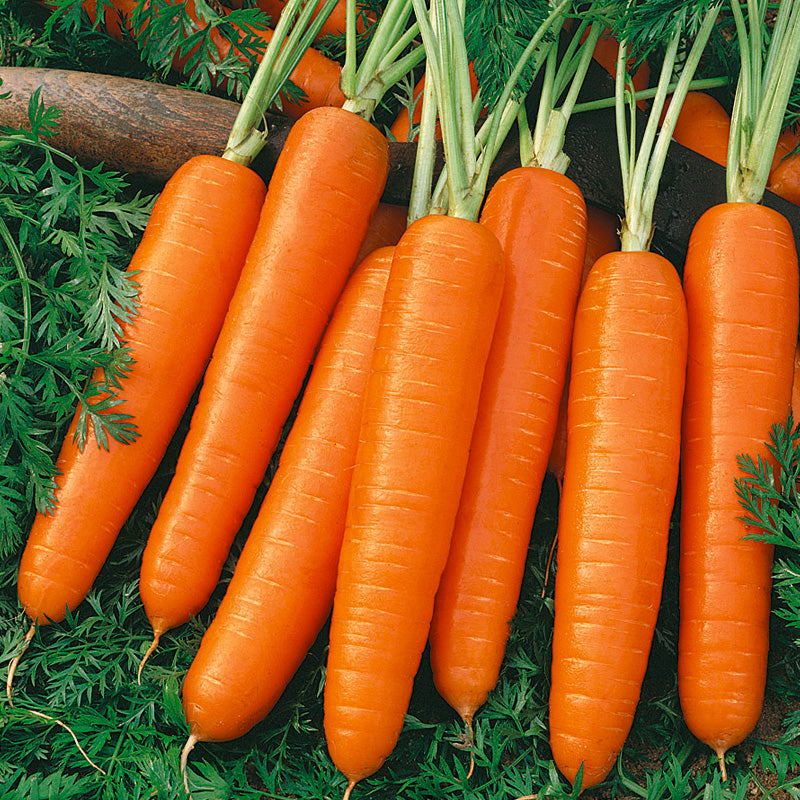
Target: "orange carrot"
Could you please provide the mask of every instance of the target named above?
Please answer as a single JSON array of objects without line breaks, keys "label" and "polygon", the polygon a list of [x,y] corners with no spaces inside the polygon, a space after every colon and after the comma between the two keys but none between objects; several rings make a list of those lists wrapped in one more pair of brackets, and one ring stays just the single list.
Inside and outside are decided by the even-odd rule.
[{"label": "orange carrot", "polygon": [[432,673],[438,691],[463,719],[471,735],[473,717],[497,682],[513,617],[517,607],[532,526],[554,434],[564,382],[586,244],[586,206],[577,185],[557,171],[536,167],[521,167],[503,174],[489,192],[479,221],[498,237],[507,259],[506,282],[486,368],[466,474],[447,563],[436,598],[430,636]]},{"label": "orange carrot", "polygon": [[[598,40],[594,50],[593,57],[612,77],[616,72],[616,64],[619,46],[619,42],[610,31],[606,29]],[[636,66],[633,59],[629,59],[627,65],[629,70],[635,68],[631,76],[631,83],[634,91],[640,91],[648,88],[650,75],[648,60],[643,60]],[[646,100],[639,100],[637,105],[644,110],[646,106]]]},{"label": "orange carrot", "polygon": [[555,761],[563,774],[573,783],[581,765],[583,789],[599,783],[613,766],[631,727],[647,663],[661,595],[670,518],[677,484],[680,441],[680,419],[686,361],[686,310],[678,274],[667,260],[651,252],[626,251],[606,254],[593,265],[579,299],[574,328],[570,379],[566,462],[559,514],[550,718],[550,739]]},{"label": "orange carrot", "polygon": [[229,740],[244,734],[270,711],[311,646],[329,614],[332,603],[351,474],[355,454],[365,386],[392,255],[391,247],[378,249],[358,265],[345,288],[326,331],[296,417],[283,448],[278,468],[238,561],[231,582],[187,674],[183,687],[183,701],[190,734],[183,756],[183,763],[195,742]]},{"label": "orange carrot", "polygon": [[653,228],[653,207],[677,116],[697,62],[719,14],[719,6],[710,7],[699,24],[677,82],[669,113],[660,118],[684,33],[679,19],[669,29],[654,99],[640,142],[631,135],[636,116],[631,108],[631,124],[626,126],[623,62],[625,43],[621,43],[615,94],[617,133],[625,210],[620,229],[620,250],[602,255],[590,269],[576,309],[570,367],[565,468],[560,500],[549,716],[551,749],[557,767],[578,792],[603,782],[619,756],[632,726],[647,665],[661,598],[670,525],[679,476],[681,419],[686,370],[688,329],[686,304],[678,272],[667,259],[649,250]]},{"label": "orange carrot", "polygon": [[[617,228],[619,221],[617,216],[597,206],[589,204],[587,208],[587,228],[585,256],[581,280],[581,288],[584,284],[591,267],[600,256],[619,249],[619,239]],[[566,418],[568,399],[569,379],[568,370],[562,396],[556,430],[548,464],[548,470],[557,480],[560,487],[562,483],[566,451]]]},{"label": "orange carrot", "polygon": [[691,235],[684,272],[690,331],[686,399],[684,414],[681,519],[679,689],[684,716],[691,731],[717,753],[724,773],[724,753],[750,733],[761,713],[767,661],[772,553],[769,543],[744,539],[749,527],[743,522],[733,480],[739,476],[736,458],[740,453],[766,453],[764,445],[773,424],[785,421],[790,407],[798,322],[798,271],[794,238],[788,222],[778,212],[753,202],[732,202],[713,207],[700,218]]},{"label": "orange carrot", "polygon": [[166,493],[143,555],[139,590],[156,639],[167,630],[187,621],[204,606],[216,585],[231,544],[250,507],[332,311],[346,281],[384,187],[388,171],[387,141],[371,124],[352,112],[332,107],[311,110],[293,125],[275,167],[255,236],[208,368],[172,481]]},{"label": "orange carrot", "polygon": [[[763,21],[743,14],[737,3],[732,5],[743,55],[752,61],[739,75],[734,102],[726,180],[726,201],[710,208],[700,217],[691,234],[684,269],[684,284],[689,316],[689,351],[682,439],[680,570],[680,623],[678,649],[678,688],[684,717],[690,730],[716,753],[725,780],[725,753],[753,730],[762,710],[769,643],[772,549],[768,542],[745,539],[750,529],[744,521],[735,482],[741,476],[736,458],[743,453],[768,457],[765,445],[773,425],[785,422],[790,409],[800,307],[797,252],[792,227],[780,213],[761,204],[789,98],[792,83],[776,75],[770,65],[780,62],[782,75],[794,75],[800,61],[800,6],[782,3],[778,6],[773,35],[765,52],[760,46]],[[753,38],[749,26],[760,26]]]},{"label": "orange carrot", "polygon": [[[130,347],[135,364],[122,385],[120,398],[138,426],[140,436],[130,445],[111,440],[106,451],[90,441],[81,451],[73,440],[79,408],[58,457],[57,506],[52,514],[37,514],[20,565],[18,580],[19,599],[32,622],[42,625],[63,620],[67,608],[74,610],[89,590],[124,523],[160,461],[206,365],[254,233],[265,188],[260,178],[246,167],[215,156],[197,156],[181,167],[161,192],[143,236],[129,266],[140,286],[138,315],[123,327],[123,338]],[[8,677],[9,692],[13,668]]]},{"label": "orange carrot", "polygon": [[396,245],[407,226],[408,218],[408,207],[400,205],[380,202],[371,221],[356,262],[357,264],[371,252],[380,247]]},{"label": "orange carrot", "polygon": [[502,290],[504,258],[496,237],[476,221],[432,214],[414,221],[396,246],[367,387],[334,599],[325,692],[325,730],[331,758],[348,779],[348,796],[355,783],[376,771],[394,747],[402,727],[416,673],[427,638],[436,590],[444,566],[465,470],[482,377]]},{"label": "orange carrot", "polygon": [[793,152],[800,136],[793,128],[783,132],[779,140],[769,177],[767,185],[768,190],[796,204],[800,204],[800,154]]}]

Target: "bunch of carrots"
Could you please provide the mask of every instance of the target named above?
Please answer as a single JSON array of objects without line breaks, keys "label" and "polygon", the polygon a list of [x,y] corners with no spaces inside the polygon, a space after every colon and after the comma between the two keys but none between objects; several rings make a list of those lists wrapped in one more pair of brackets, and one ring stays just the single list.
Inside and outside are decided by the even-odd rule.
[{"label": "bunch of carrots", "polygon": [[[689,728],[716,753],[724,776],[725,754],[754,728],[762,706],[768,643],[771,549],[747,538],[734,485],[738,453],[761,452],[772,425],[787,419],[792,399],[800,297],[796,246],[787,220],[759,203],[767,188],[797,201],[797,134],[782,123],[800,55],[800,3],[781,1],[768,46],[760,39],[759,3],[701,3],[662,30],[663,63],[648,92],[649,4],[543,3],[539,25],[495,97],[484,91],[464,32],[465,8],[456,0],[388,0],[376,20],[359,13],[354,0],[259,3],[274,19],[225,153],[201,156],[181,167],[163,190],[130,268],[138,274],[140,309],[124,333],[136,364],[118,391],[138,429],[135,441],[79,445],[68,431],[58,462],[57,509],[37,516],[20,563],[17,591],[31,625],[8,673],[7,694],[37,627],[59,622],[83,600],[198,389],[186,438],[143,554],[139,590],[153,633],[139,665],[139,681],[167,632],[187,622],[207,604],[274,455],[281,455],[230,582],[182,686],[189,733],[180,762],[189,791],[188,758],[198,742],[228,741],[244,734],[269,713],[324,625],[330,619],[324,710],[329,753],[346,780],[345,798],[379,769],[396,745],[424,649],[429,644],[435,685],[472,734],[473,720],[497,681],[519,595],[539,492],[548,469],[561,487],[549,719],[554,762],[578,792],[607,778],[632,726],[660,604],[670,520],[681,479],[681,615],[679,689]],[[587,207],[579,186],[566,176],[565,133],[593,55],[613,74],[624,208],[620,217]],[[728,169],[728,201],[698,219],[682,275],[651,248],[653,205],[672,137]],[[416,173],[407,209],[380,204],[389,171],[389,138],[372,122],[377,106],[398,82],[411,76],[425,58],[412,109],[388,135],[417,140]],[[743,67],[731,115],[692,87],[694,72],[723,7],[735,22]],[[321,100],[300,77],[313,45],[326,31],[346,34],[346,56]],[[264,112],[277,104],[297,117],[267,187],[248,166],[265,142]],[[492,161],[513,129],[519,136],[520,165],[487,186]],[[142,36],[135,4],[113,3],[119,18],[103,17],[110,34]],[[289,79],[303,88],[308,103],[292,106],[279,98]],[[626,127],[644,112],[647,122],[640,140]],[[438,176],[433,165],[438,138],[446,158]],[[365,50],[355,46],[368,25],[372,35]]]}]

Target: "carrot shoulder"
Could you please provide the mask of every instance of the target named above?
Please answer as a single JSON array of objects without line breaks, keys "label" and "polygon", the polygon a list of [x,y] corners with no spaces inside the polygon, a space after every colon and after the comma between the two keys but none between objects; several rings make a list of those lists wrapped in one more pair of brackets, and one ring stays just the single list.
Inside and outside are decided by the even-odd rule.
[{"label": "carrot shoulder", "polygon": [[348,277],[383,188],[388,170],[388,148],[384,137],[370,123],[350,112],[333,107],[311,110],[293,126],[276,165],[246,262],[208,368],[176,469],[143,553],[140,586],[141,596],[156,636],[188,620],[204,606],[216,585],[229,548],[252,503],[335,304]]},{"label": "carrot shoulder", "polygon": [[224,741],[243,735],[271,709],[313,643],[330,612],[366,381],[393,249],[381,247],[358,265],[340,298],[324,337],[294,422],[286,440],[276,472],[246,542],[222,602],[202,641],[183,684],[183,701],[191,738],[189,748],[197,741]]},{"label": "carrot shoulder", "polygon": [[474,221],[435,215],[422,217],[412,224],[396,246],[367,387],[334,600],[324,701],[326,737],[332,760],[348,779],[349,787],[376,771],[393,749],[403,725],[415,676],[427,639],[436,589],[445,563],[465,469],[483,371],[499,305],[503,279],[504,257],[495,236]]},{"label": "carrot shoulder", "polygon": [[750,732],[761,714],[767,662],[772,550],[768,543],[744,539],[748,532],[733,482],[740,475],[735,457],[743,453],[767,455],[764,445],[773,424],[785,421],[790,408],[798,324],[798,270],[794,238],[788,222],[777,212],[759,204],[735,202],[712,207],[699,219],[690,238],[684,277],[689,316],[689,363],[683,426],[680,585],[679,689],[684,716],[691,731],[721,756]]},{"label": "carrot shoulder", "polygon": [[21,561],[18,582],[19,597],[28,616],[41,625],[62,620],[68,607],[73,611],[89,590],[119,532],[160,461],[208,361],[255,230],[265,188],[260,178],[248,168],[214,156],[198,156],[183,165],[165,186],[154,207],[146,229],[129,267],[140,287],[138,316],[124,326],[123,338],[131,348],[135,362],[121,389],[122,409],[133,415],[141,435],[130,445],[110,440],[108,451],[97,446],[92,435],[82,451],[72,442],[79,409],[64,442],[57,462],[57,507],[52,514],[37,514]]}]

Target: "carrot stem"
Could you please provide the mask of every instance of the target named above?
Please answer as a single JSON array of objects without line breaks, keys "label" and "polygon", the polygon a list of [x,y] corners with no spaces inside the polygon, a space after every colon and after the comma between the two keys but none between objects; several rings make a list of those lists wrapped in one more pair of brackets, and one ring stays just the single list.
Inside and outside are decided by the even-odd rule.
[{"label": "carrot stem", "polygon": [[281,15],[232,127],[223,157],[247,166],[263,147],[268,137],[268,131],[260,128],[266,111],[277,99],[281,89],[329,15],[337,0],[325,0],[318,8],[312,3],[302,4],[304,0],[289,0]]}]

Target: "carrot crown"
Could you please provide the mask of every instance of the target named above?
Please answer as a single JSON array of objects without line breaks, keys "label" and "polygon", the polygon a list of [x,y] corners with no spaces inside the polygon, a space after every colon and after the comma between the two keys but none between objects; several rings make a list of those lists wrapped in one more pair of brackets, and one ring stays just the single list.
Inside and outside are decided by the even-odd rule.
[{"label": "carrot crown", "polygon": [[[416,166],[409,209],[409,219],[413,220],[428,213],[441,213],[476,220],[486,189],[490,167],[512,124],[524,96],[518,85],[524,71],[529,70],[527,80],[532,83],[543,62],[543,54],[557,43],[551,31],[562,23],[570,0],[563,0],[548,8],[543,20],[515,63],[497,99],[477,133],[475,127],[482,101],[480,94],[474,100],[470,89],[469,64],[464,27],[464,8],[455,0],[432,0],[429,12],[424,5],[424,0],[412,0],[426,52],[426,85],[433,86],[434,91],[424,93]],[[445,163],[437,184],[433,186],[434,125],[437,115],[441,126]]]},{"label": "carrot crown", "polygon": [[[653,8],[664,4],[643,2],[627,2],[614,31],[620,43],[618,53],[615,84],[615,114],[624,203],[624,217],[621,230],[621,250],[626,251],[649,251],[653,230],[653,209],[671,138],[680,109],[721,8],[721,2],[715,2],[706,8],[702,2],[691,19],[687,13],[688,3],[681,4],[682,13],[671,16],[669,23],[663,17],[663,8]],[[639,50],[645,48],[643,30],[652,39],[666,42],[664,57],[646,127],[637,148],[635,101],[626,86],[629,37]],[[693,40],[680,72],[669,107],[659,128],[659,123],[676,68],[680,48],[689,31],[690,21],[696,24]],[[652,25],[651,15],[655,15],[656,27]]]},{"label": "carrot crown", "polygon": [[731,2],[731,9],[736,28],[741,64],[731,117],[731,134],[729,142],[726,178],[727,198],[733,202],[758,202],[762,199],[769,176],[771,162],[781,130],[787,103],[791,94],[800,61],[800,3],[784,0],[779,4],[769,40],[765,42],[765,21],[768,3],[757,0],[746,0],[746,18],[739,2]]},{"label": "carrot crown", "polygon": [[380,16],[360,64],[357,64],[356,42],[357,36],[356,24],[357,20],[356,0],[347,0],[346,51],[340,82],[341,88],[346,98],[344,108],[358,114],[367,120],[371,119],[375,109],[388,90],[409,73],[425,56],[424,48],[415,42],[420,33],[416,22],[409,25],[412,9],[411,0],[389,0]]},{"label": "carrot crown", "polygon": [[319,5],[311,0],[288,0],[275,28],[274,33],[258,67],[232,127],[223,157],[245,165],[249,164],[262,149],[268,137],[268,131],[264,123],[266,109],[277,101],[282,88],[330,14],[337,0],[322,0]]}]

